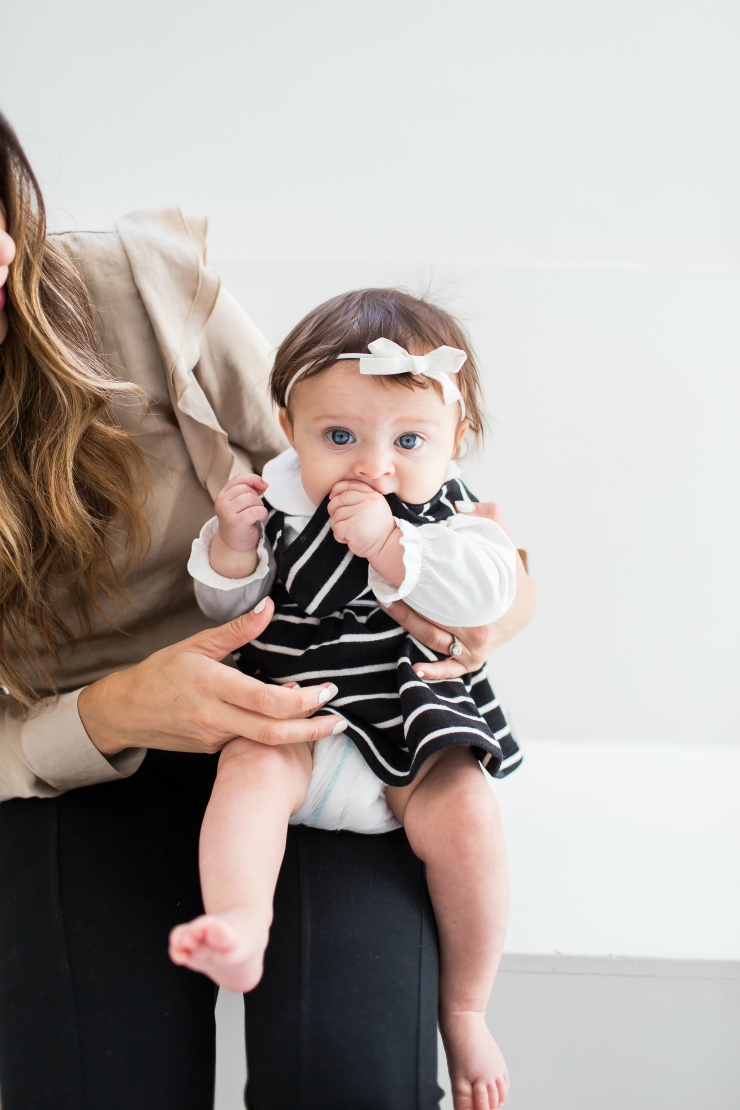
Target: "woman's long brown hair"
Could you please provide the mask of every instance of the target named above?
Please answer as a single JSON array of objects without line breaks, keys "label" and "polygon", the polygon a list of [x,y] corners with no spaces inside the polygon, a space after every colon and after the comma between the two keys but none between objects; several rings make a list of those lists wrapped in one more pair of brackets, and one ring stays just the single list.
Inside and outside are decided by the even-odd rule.
[{"label": "woman's long brown hair", "polygon": [[[8,335],[0,345],[0,681],[19,705],[27,708],[43,694],[57,692],[43,653],[59,658],[75,633],[61,613],[60,601],[65,593],[73,601],[81,627],[88,627],[93,610],[103,614],[103,603],[121,597],[122,571],[146,548],[147,530],[142,501],[147,482],[144,458],[134,439],[116,422],[114,404],[137,390],[111,377],[103,358],[91,300],[80,274],[64,250],[47,236],[44,204],[39,185],[14,131],[0,113],[0,198],[6,210],[7,230],[16,243],[16,257],[10,267],[7,288]],[[113,560],[110,532],[114,516],[117,547],[124,550],[123,559]]]}]

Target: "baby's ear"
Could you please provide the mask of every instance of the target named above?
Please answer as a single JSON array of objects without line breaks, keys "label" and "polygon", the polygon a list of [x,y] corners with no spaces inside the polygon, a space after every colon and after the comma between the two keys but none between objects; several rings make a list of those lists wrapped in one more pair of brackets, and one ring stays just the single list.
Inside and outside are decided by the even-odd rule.
[{"label": "baby's ear", "polygon": [[279,423],[291,446],[294,446],[293,433],[293,428],[287,408],[281,408],[279,411]]},{"label": "baby's ear", "polygon": [[456,434],[455,446],[457,455],[464,439],[468,432],[470,427],[469,420],[466,418],[460,421]]}]

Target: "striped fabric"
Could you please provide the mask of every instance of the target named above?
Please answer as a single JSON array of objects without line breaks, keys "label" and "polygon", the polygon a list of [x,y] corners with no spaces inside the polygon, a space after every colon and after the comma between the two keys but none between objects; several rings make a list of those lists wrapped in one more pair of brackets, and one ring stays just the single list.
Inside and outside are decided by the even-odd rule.
[{"label": "striped fabric", "polygon": [[[348,721],[347,735],[351,737],[376,775],[386,784],[401,786],[411,783],[423,762],[436,751],[453,746],[471,746],[488,772],[503,778],[521,762],[518,746],[488,681],[485,667],[459,679],[430,683],[418,679],[411,664],[443,658],[419,643],[380,608],[368,584],[368,563],[333,538],[326,498],[300,535],[288,546],[284,539],[284,513],[270,508],[265,527],[277,561],[277,577],[271,593],[276,612],[266,631],[239,652],[239,667],[247,673],[277,683],[292,681],[305,685],[331,680],[339,687],[336,698],[319,712],[339,714]],[[387,499],[394,515],[417,525],[441,521],[454,514],[453,501],[472,499],[460,480],[452,479],[426,505],[409,505],[390,494]]]}]

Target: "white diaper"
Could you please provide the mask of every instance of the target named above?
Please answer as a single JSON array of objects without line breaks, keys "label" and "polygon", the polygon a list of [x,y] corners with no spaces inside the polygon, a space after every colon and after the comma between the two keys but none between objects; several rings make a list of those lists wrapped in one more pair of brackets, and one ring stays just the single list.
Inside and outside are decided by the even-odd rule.
[{"label": "white diaper", "polygon": [[313,769],[307,797],[301,809],[290,818],[290,824],[300,824],[328,830],[345,830],[366,834],[380,834],[399,828],[400,824],[392,814],[385,797],[385,785],[372,771],[353,742],[342,733],[325,737],[316,742],[313,754]]}]

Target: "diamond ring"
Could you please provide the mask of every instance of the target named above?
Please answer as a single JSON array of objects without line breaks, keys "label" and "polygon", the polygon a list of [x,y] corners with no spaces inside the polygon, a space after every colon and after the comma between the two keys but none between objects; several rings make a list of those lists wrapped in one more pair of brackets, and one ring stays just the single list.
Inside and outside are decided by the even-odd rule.
[{"label": "diamond ring", "polygon": [[461,643],[458,641],[457,637],[453,635],[452,641],[449,650],[449,655],[452,657],[459,657],[462,653],[463,648]]}]

